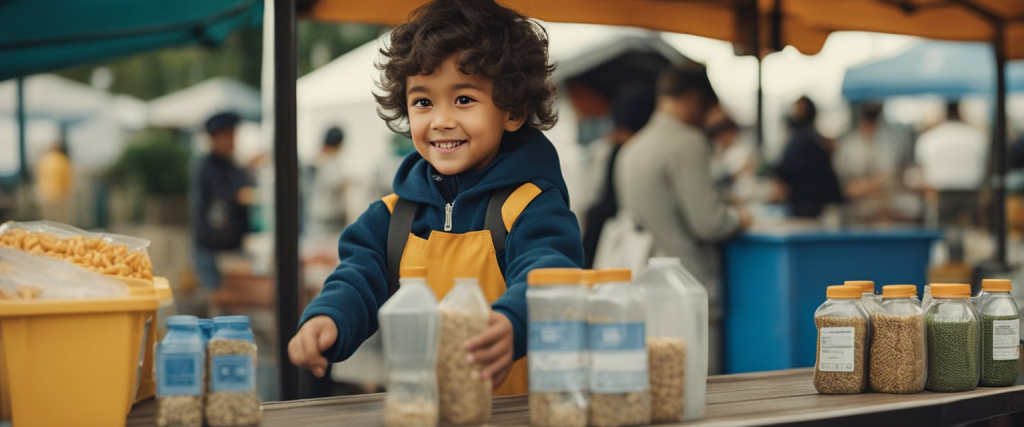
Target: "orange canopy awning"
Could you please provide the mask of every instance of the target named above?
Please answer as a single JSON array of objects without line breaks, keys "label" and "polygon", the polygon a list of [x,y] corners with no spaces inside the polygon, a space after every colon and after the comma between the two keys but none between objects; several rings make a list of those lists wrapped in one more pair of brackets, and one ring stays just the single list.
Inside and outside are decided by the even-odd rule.
[{"label": "orange canopy awning", "polygon": [[[695,35],[733,42],[745,52],[751,52],[754,41],[754,16],[760,16],[761,47],[769,52],[790,44],[807,55],[819,52],[829,33],[836,31],[866,31],[910,35],[943,40],[994,42],[997,22],[1004,26],[1005,53],[1009,59],[1024,59],[1024,0],[696,0],[500,0],[504,4],[537,19],[554,22],[570,22],[630,26]],[[393,25],[404,22],[412,11],[427,0],[318,0],[310,6],[307,16],[315,20],[343,22],[360,22]]]}]

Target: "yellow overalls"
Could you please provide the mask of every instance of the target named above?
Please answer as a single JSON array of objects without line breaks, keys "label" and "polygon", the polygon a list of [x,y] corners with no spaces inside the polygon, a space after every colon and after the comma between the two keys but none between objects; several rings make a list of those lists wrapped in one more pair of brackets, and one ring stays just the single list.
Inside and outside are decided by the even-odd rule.
[{"label": "yellow overalls", "polygon": [[[440,301],[454,287],[455,278],[477,278],[484,295],[491,304],[505,293],[506,285],[496,257],[497,253],[491,231],[487,230],[456,234],[433,230],[425,241],[410,232],[400,259],[400,268],[413,267],[427,267],[429,284]],[[541,191],[537,186],[527,182],[511,192],[500,206],[501,221],[506,234],[510,231],[517,218]],[[525,357],[515,363],[508,379],[494,394],[500,396],[528,394],[528,376],[527,361]],[[390,212],[395,213],[395,207],[399,200],[398,195],[392,194],[383,199]],[[394,267],[389,265],[389,272]]]}]

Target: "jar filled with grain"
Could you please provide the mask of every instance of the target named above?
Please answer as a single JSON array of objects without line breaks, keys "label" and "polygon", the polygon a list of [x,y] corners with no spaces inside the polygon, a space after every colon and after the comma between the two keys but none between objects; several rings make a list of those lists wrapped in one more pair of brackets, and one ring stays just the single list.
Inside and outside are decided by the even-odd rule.
[{"label": "jar filled with grain", "polygon": [[535,426],[558,427],[586,427],[588,402],[585,367],[587,288],[582,283],[582,272],[578,269],[539,269],[529,272],[527,294],[529,313],[528,346],[529,360],[529,400],[530,424]]},{"label": "jar filled with grain", "polygon": [[980,375],[981,342],[980,317],[969,300],[971,291],[968,284],[932,284],[931,289],[933,300],[925,314],[928,348],[927,379],[925,388],[930,391],[941,392],[959,392],[972,390],[977,387]]},{"label": "jar filled with grain", "polygon": [[484,332],[488,327],[490,308],[479,286],[477,279],[456,279],[454,288],[444,297],[440,304],[441,332],[438,355],[437,375],[438,379],[440,417],[442,424],[457,425],[477,425],[489,422],[491,415],[492,391],[492,380],[480,380],[477,374],[485,368],[482,364],[469,362],[464,345],[466,341]]},{"label": "jar filled with grain", "polygon": [[924,316],[920,306],[916,302],[916,285],[888,285],[883,288],[883,302],[879,310],[872,315],[872,338],[870,342],[870,362],[869,376],[871,389],[882,393],[904,394],[917,393],[923,390],[926,381],[927,367],[927,353]]},{"label": "jar filled with grain", "polygon": [[222,316],[214,319],[214,332],[207,346],[207,356],[209,360],[210,372],[209,379],[210,385],[206,408],[206,420],[208,425],[216,427],[225,426],[243,426],[258,425],[262,418],[262,408],[255,384],[255,372],[257,364],[257,351],[248,316]]},{"label": "jar filled with grain", "polygon": [[440,314],[436,297],[427,283],[427,268],[418,267],[400,269],[400,287],[381,308],[378,314],[383,350],[388,370],[386,395],[383,415],[385,427],[433,427],[438,424],[439,416],[436,368],[440,333]]},{"label": "jar filled with grain", "polygon": [[875,293],[875,283],[872,281],[845,281],[843,285],[859,287],[862,291],[862,296],[860,301],[869,315],[874,313],[880,309],[883,301],[883,296]]},{"label": "jar filled with grain", "polygon": [[708,299],[706,290],[682,265],[678,258],[651,258],[647,268],[637,277],[636,284],[646,299],[648,317],[646,327],[647,345],[650,356],[650,383],[652,398],[652,422],[669,422],[703,418],[706,398],[708,343]]},{"label": "jar filled with grain", "polygon": [[637,287],[631,283],[631,271],[627,269],[605,269],[598,271],[595,285],[589,295],[587,308],[588,328],[588,346],[590,353],[589,391],[590,395],[589,422],[591,426],[611,426],[642,425],[651,423],[651,398],[648,372],[649,356],[647,351],[645,328],[646,319],[645,300]]},{"label": "jar filled with grain", "polygon": [[812,383],[820,394],[854,394],[863,392],[867,385],[867,338],[870,332],[869,325],[869,315],[860,303],[862,293],[859,287],[842,285],[827,287],[827,300],[815,311],[815,322],[818,332],[816,360]]},{"label": "jar filled with grain", "polygon": [[1010,293],[1012,286],[1011,280],[995,279],[987,279],[982,282],[983,294],[977,302],[977,309],[980,313],[982,325],[982,371],[979,385],[994,387],[1009,386],[1016,383],[1019,373],[1020,344],[1019,327],[1020,316],[1018,306]]},{"label": "jar filled with grain", "polygon": [[156,356],[157,378],[157,411],[156,422],[158,426],[193,427],[201,427],[203,422],[203,397],[204,363],[205,357],[199,325],[199,320],[194,316],[171,316],[166,319],[168,331],[164,338],[157,346]]}]

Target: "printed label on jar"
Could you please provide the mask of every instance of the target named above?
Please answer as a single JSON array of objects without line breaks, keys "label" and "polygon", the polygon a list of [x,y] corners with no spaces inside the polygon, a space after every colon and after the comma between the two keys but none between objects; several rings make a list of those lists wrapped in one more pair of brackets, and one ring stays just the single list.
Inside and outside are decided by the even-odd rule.
[{"label": "printed label on jar", "polygon": [[200,395],[202,391],[202,358],[200,353],[174,353],[158,355],[157,394],[163,396]]},{"label": "printed label on jar", "polygon": [[212,358],[211,369],[211,390],[214,392],[250,392],[255,389],[253,371],[253,357],[250,355],[219,355]]},{"label": "printed label on jar", "polygon": [[585,362],[586,327],[584,321],[542,321],[529,323],[528,345],[529,383],[531,392],[564,392],[580,390],[586,386],[584,382],[586,378]]},{"label": "printed label on jar", "polygon": [[820,329],[820,351],[818,363],[818,370],[822,372],[854,372],[854,364],[855,356],[854,343],[855,333],[853,327],[824,327]]},{"label": "printed label on jar", "polygon": [[993,320],[993,360],[999,361],[1008,360],[1017,360],[1019,357],[1019,346],[1020,342],[1019,333],[1019,320]]},{"label": "printed label on jar", "polygon": [[641,392],[646,391],[649,385],[648,370],[648,357],[645,344],[645,331],[643,323],[609,323],[605,324],[589,324],[588,343],[590,351],[590,392],[600,394],[611,394]]}]

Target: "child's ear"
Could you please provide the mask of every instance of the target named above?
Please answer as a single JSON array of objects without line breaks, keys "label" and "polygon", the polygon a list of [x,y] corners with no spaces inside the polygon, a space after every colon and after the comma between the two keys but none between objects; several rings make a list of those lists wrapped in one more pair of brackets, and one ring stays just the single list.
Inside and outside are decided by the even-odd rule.
[{"label": "child's ear", "polygon": [[525,124],[526,118],[524,117],[520,118],[516,118],[511,115],[510,114],[505,123],[505,130],[509,132],[513,132],[517,131]]}]

